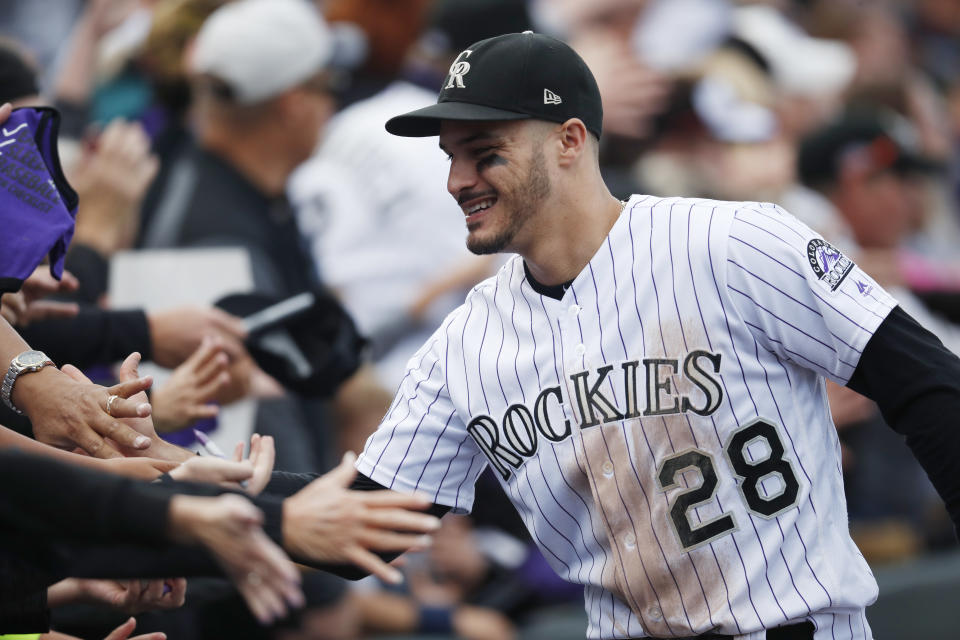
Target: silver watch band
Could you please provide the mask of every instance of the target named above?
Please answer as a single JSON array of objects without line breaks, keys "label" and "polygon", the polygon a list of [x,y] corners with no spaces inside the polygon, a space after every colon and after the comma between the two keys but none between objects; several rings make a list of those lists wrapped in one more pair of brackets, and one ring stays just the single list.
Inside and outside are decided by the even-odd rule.
[{"label": "silver watch band", "polygon": [[[37,371],[48,365],[54,365],[54,362],[41,352],[29,350],[20,354],[13,359],[0,385],[0,397],[6,406],[19,415],[23,415],[23,412],[14,405],[12,399],[12,394],[15,383],[19,376],[25,373]],[[21,358],[29,354],[33,356],[35,362],[28,364],[22,363]]]}]

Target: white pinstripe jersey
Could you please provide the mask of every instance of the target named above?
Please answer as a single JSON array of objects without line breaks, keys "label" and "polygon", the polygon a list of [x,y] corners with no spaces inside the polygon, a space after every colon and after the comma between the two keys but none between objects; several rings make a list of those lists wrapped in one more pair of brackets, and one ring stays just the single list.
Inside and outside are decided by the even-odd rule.
[{"label": "white pinstripe jersey", "polygon": [[490,464],[549,563],[564,579],[584,585],[589,638],[689,636],[712,631],[739,636],[806,618],[815,622],[817,639],[872,638],[863,610],[878,593],[871,571],[849,536],[837,438],[825,396],[824,376],[844,384],[853,373],[863,347],[896,302],[848,259],[776,205],[633,196],[594,257],[559,300],[534,292],[518,256],[473,290],[413,358],[392,407],[358,459],[358,469],[386,487],[432,494],[436,502],[469,512],[476,476]]}]

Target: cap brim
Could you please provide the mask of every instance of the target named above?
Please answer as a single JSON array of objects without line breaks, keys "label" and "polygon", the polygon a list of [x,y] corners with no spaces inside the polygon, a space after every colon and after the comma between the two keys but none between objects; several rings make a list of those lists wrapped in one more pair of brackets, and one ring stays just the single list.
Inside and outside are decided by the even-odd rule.
[{"label": "cap brim", "polygon": [[441,121],[445,120],[464,121],[494,121],[531,119],[530,115],[487,106],[461,102],[447,101],[416,110],[391,118],[385,125],[387,131],[394,135],[408,137],[418,137],[437,136],[440,132]]}]

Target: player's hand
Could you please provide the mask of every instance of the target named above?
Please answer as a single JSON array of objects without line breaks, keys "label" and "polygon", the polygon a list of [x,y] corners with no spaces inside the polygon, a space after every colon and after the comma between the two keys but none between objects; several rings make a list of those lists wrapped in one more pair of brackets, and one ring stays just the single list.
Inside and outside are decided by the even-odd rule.
[{"label": "player's hand", "polygon": [[232,360],[240,357],[246,353],[242,343],[248,333],[241,319],[214,307],[186,306],[148,313],[148,321],[154,361],[161,366],[173,368],[178,366],[189,358],[199,347],[206,336],[219,336],[222,341],[220,347]]},{"label": "player's hand", "polygon": [[231,494],[212,498],[177,495],[171,500],[169,521],[173,540],[183,543],[200,543],[211,552],[238,589],[256,618],[265,624],[285,615],[288,607],[301,607],[304,602],[298,570],[281,549],[268,538],[261,528],[263,516],[259,509],[240,496]]},{"label": "player's hand", "polygon": [[[120,453],[114,445],[124,447],[132,451],[145,452],[152,440],[121,422],[125,418],[144,418],[150,415],[151,408],[144,395],[137,396],[151,386],[151,377],[135,378],[108,388],[93,384],[78,370],[70,365],[65,365],[62,371],[50,366],[20,377],[14,389],[14,404],[28,415],[32,423],[35,438],[44,443],[67,449],[79,447],[92,456],[103,458],[120,457]],[[107,403],[111,395],[117,395],[108,414]]]},{"label": "player's hand", "polygon": [[151,400],[153,408],[153,420],[156,430],[161,433],[173,431],[183,428],[200,419],[216,417],[220,406],[210,403],[231,380],[227,368],[230,357],[223,351],[221,338],[208,336],[203,339],[199,348],[182,364],[175,369],[167,381],[154,390]]},{"label": "player's hand", "polygon": [[403,580],[400,573],[372,552],[401,552],[429,547],[431,540],[426,534],[436,531],[441,522],[433,516],[412,511],[426,509],[431,503],[427,498],[390,491],[352,491],[347,489],[356,474],[353,453],[347,453],[337,468],[314,481],[283,503],[283,537],[286,548],[295,556],[317,562],[354,564],[387,582],[396,584]]}]

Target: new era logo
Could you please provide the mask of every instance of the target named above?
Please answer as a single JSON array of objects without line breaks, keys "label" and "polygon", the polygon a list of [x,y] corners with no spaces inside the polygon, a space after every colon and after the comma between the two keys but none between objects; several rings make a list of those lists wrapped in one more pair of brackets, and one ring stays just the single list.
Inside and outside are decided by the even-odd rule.
[{"label": "new era logo", "polygon": [[544,104],[562,104],[562,99],[558,95],[548,89],[545,88],[543,96]]}]

